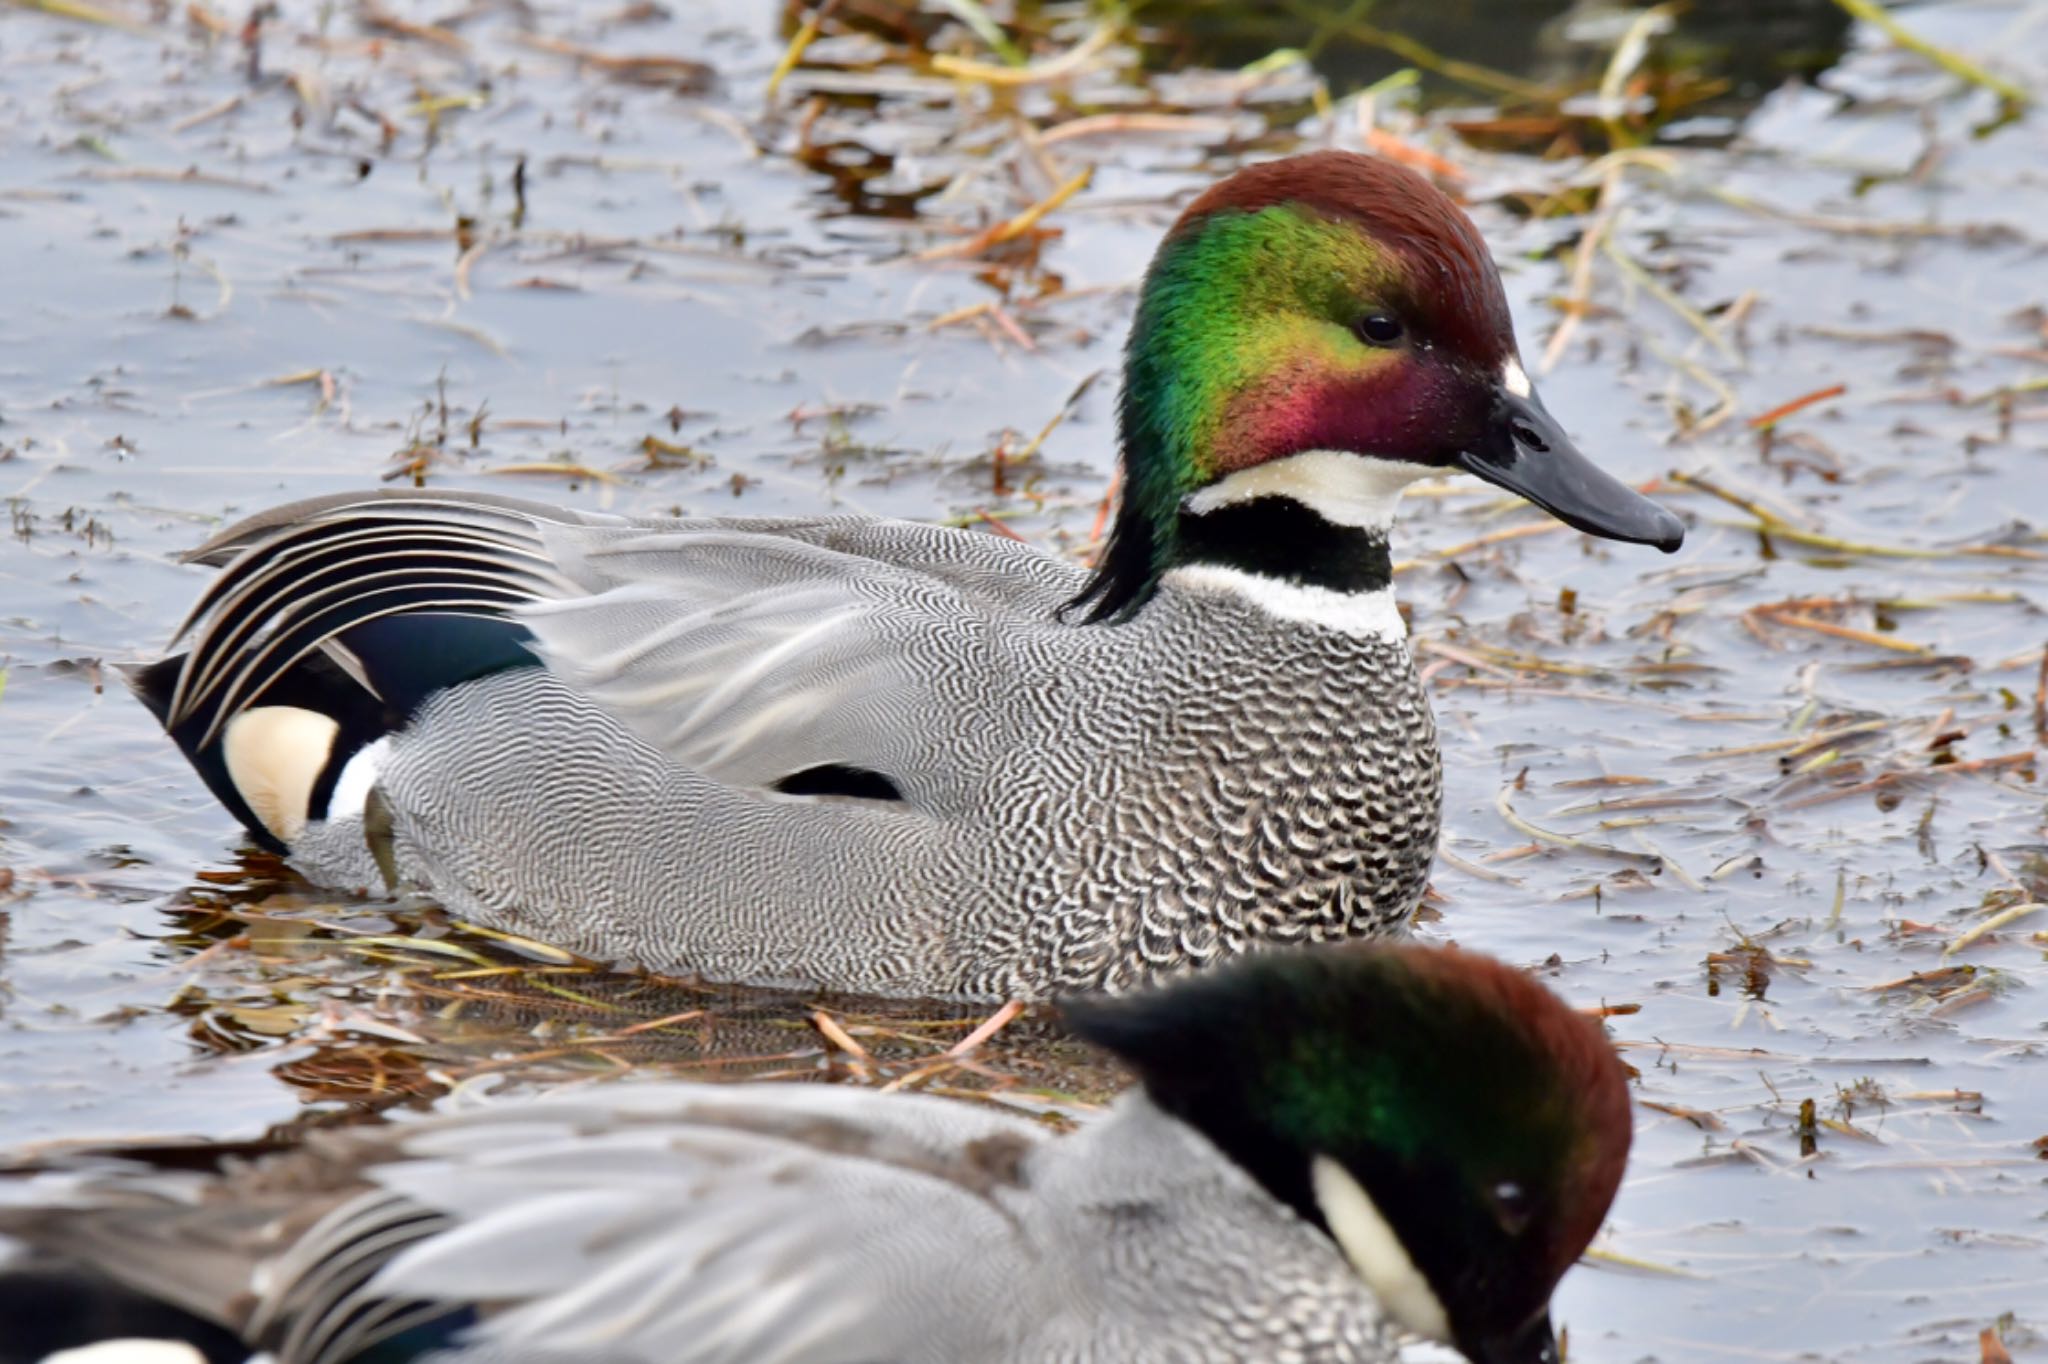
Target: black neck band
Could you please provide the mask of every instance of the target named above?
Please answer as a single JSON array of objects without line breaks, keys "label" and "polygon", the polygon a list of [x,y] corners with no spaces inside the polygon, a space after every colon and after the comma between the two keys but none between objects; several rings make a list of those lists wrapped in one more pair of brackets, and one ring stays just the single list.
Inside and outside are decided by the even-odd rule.
[{"label": "black neck band", "polygon": [[1188,563],[1214,563],[1289,582],[1344,593],[1355,593],[1385,589],[1391,582],[1393,569],[1385,530],[1338,525],[1294,498],[1270,494],[1199,513],[1182,510],[1178,524],[1178,559]]}]

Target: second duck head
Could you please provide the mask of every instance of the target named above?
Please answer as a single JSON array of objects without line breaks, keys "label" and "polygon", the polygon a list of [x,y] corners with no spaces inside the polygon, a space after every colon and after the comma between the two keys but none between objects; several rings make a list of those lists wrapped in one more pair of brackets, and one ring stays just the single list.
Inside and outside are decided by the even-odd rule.
[{"label": "second duck head", "polygon": [[1406,942],[1327,946],[1259,954],[1150,992],[1063,1002],[1068,1027],[1131,1066],[1153,1105],[1199,1132],[1278,1201],[1330,1237],[1388,1316],[1405,1329],[1457,1347],[1474,1364],[1558,1364],[1559,1352],[1548,1310],[1553,1288],[1597,1232],[1621,1182],[1633,1130],[1626,1069],[1598,1023],[1572,1010],[1529,974],[1476,952]]},{"label": "second duck head", "polygon": [[1586,533],[1675,550],[1684,538],[1679,519],[1591,463],[1541,404],[1520,361],[1501,280],[1476,226],[1448,197],[1415,172],[1376,157],[1328,150],[1254,165],[1218,183],[1192,202],[1166,236],[1148,269],[1127,347],[1119,421],[1125,471],[1122,510],[1096,573],[1075,604],[1089,620],[1123,619],[1145,604],[1166,572],[1188,564],[1217,564],[1313,589],[1347,592],[1386,587],[1386,530],[1402,488],[1431,473],[1462,470],[1513,491]]}]

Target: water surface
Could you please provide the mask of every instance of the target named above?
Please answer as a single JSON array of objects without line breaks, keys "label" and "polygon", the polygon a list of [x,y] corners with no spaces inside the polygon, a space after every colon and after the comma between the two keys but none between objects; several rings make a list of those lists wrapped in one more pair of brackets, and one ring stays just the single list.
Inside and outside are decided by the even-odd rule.
[{"label": "water surface", "polygon": [[[155,654],[206,577],[175,556],[229,519],[287,498],[420,480],[629,512],[863,512],[1005,525],[1059,553],[1085,553],[1110,479],[1115,366],[1134,281],[1183,196],[1247,157],[1364,137],[1353,43],[1326,43],[1327,115],[1305,65],[1229,68],[1303,36],[1203,30],[1159,6],[1141,53],[1119,32],[1069,78],[1012,88],[935,73],[909,46],[974,51],[936,16],[827,34],[772,99],[765,88],[792,27],[776,6],[729,0],[657,6],[484,8],[444,30],[431,9],[298,3],[245,44],[240,30],[134,8],[135,32],[10,9],[0,21],[0,245],[10,306],[0,337],[0,667],[0,1146],[82,1135],[252,1135],[270,1126],[628,1067],[817,1076],[1085,1101],[1115,1080],[1043,1026],[1020,1026],[969,1067],[939,1057],[974,1018],[824,1000],[868,1059],[821,1034],[807,1001],[603,975],[416,914],[322,898],[252,854],[110,669]],[[1624,159],[1582,95],[1562,107],[1433,81],[1425,119],[1377,95],[1373,136],[1447,159],[1497,252],[1546,401],[1601,463],[1663,496],[1692,526],[1680,556],[1590,541],[1468,481],[1420,488],[1400,531],[1401,583],[1443,727],[1450,803],[1428,932],[1538,966],[1569,999],[1602,1005],[1641,1080],[1638,1155],[1595,1264],[1570,1276],[1557,1307],[1576,1359],[1972,1359],[1991,1324],[2021,1357],[2047,1330],[2043,914],[1994,917],[2048,898],[2040,782],[2048,357],[2044,124],[1817,4],[1781,44],[1812,83],[1737,72],[1704,140],[1681,124]],[[2048,24],[2037,6],[1984,2],[1903,6],[1900,21],[2037,89],[2048,88]],[[1627,17],[1570,62],[1484,45],[1454,54],[1538,84],[1595,81]],[[1092,181],[1015,247],[938,256],[1092,166]],[[1088,40],[1090,13],[1046,8],[1029,19],[1041,60]],[[1683,21],[1656,50],[1711,49],[1726,29]],[[1755,419],[1840,385],[1765,431]]]}]

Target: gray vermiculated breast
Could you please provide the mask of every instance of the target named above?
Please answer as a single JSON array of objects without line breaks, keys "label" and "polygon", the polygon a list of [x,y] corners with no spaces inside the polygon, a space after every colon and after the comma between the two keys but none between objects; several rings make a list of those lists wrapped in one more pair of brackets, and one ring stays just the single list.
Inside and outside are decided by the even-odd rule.
[{"label": "gray vermiculated breast", "polygon": [[1246,604],[1208,594],[1169,592],[1147,609],[1154,638],[1134,637],[1128,658],[1150,674],[1109,692],[1132,702],[1092,707],[1082,745],[1063,746],[1066,804],[1049,831],[1050,856],[1026,874],[1033,934],[1025,962],[1061,988],[1126,987],[1259,944],[1333,940],[1387,931],[1404,922],[1422,895],[1440,826],[1441,782],[1434,721],[1404,643],[1279,623]]},{"label": "gray vermiculated breast", "polygon": [[1433,722],[1404,643],[1285,624],[1219,595],[1168,590],[1129,626],[1033,631],[995,645],[1007,667],[985,674],[933,657],[944,722],[906,717],[902,758],[914,792],[924,764],[944,765],[960,799],[932,812],[873,802],[805,801],[736,790],[679,767],[550,675],[533,669],[464,686],[430,702],[383,778],[399,814],[405,865],[454,906],[600,956],[735,980],[844,980],[880,992],[997,996],[1133,984],[1265,942],[1339,939],[1395,929],[1419,901],[1439,829],[1440,778]]}]

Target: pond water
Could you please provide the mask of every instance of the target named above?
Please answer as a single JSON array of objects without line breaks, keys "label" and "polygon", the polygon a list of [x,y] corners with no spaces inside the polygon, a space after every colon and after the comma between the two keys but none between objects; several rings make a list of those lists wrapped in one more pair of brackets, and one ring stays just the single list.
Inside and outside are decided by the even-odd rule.
[{"label": "pond water", "polygon": [[[977,1021],[949,1010],[756,995],[611,975],[413,912],[320,898],[243,843],[109,665],[154,656],[207,576],[175,557],[225,521],[283,499],[418,480],[631,512],[863,512],[1004,525],[1059,552],[1086,552],[1110,481],[1115,367],[1135,281],[1177,201],[1243,159],[1332,142],[1440,158],[1495,246],[1545,399],[1594,458],[1666,499],[1692,526],[1677,558],[1584,539],[1467,480],[1419,489],[1400,529],[1401,583],[1445,735],[1448,834],[1425,932],[1535,965],[1572,1001],[1602,1005],[1641,1082],[1637,1155],[1596,1260],[1569,1277],[1556,1307],[1575,1359],[1974,1359],[1993,1325],[2017,1357],[2048,1346],[2048,966],[2048,835],[2035,749],[2047,741],[2048,123],[1824,3],[1676,21],[1603,110],[1589,93],[1633,18],[1531,3],[1471,6],[1463,28],[1359,6],[1288,6],[1295,28],[1263,27],[1264,7],[1153,6],[1100,37],[1088,8],[1029,7],[1015,30],[1058,70],[1021,86],[931,68],[921,52],[974,50],[939,9],[853,4],[770,94],[798,14],[747,0],[516,7],[290,3],[252,29],[239,9],[105,3],[101,22],[16,6],[0,14],[0,492],[11,514],[0,572],[0,1147],[80,1135],[249,1135],[481,1086],[535,1084],[627,1067],[895,1081],[1075,1106],[1114,1086],[1103,1067],[1027,1020],[967,1067],[936,1055]],[[1910,32],[2048,92],[2048,6],[1980,0],[1892,10]],[[1424,109],[1396,85],[1346,97],[1384,72],[1366,21],[1427,41]],[[1085,169],[1093,178],[1014,245],[961,249]],[[821,1006],[869,1055],[849,1052],[812,1021]]]}]

